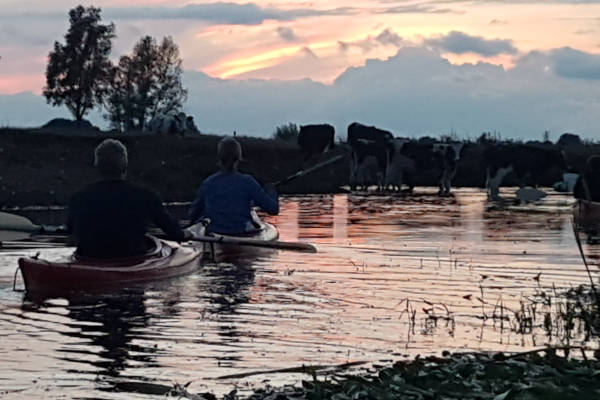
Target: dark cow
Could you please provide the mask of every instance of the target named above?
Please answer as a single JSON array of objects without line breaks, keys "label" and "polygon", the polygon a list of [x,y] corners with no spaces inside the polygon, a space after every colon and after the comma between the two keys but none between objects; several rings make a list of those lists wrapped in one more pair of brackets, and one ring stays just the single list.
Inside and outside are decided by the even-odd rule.
[{"label": "dark cow", "polygon": [[511,173],[518,179],[521,187],[527,184],[537,186],[542,178],[549,170],[556,169],[563,171],[567,168],[560,150],[544,146],[539,146],[519,144],[509,144],[505,145],[497,144],[486,147],[483,152],[483,158],[486,171],[486,188],[488,193],[488,197],[492,200],[500,200],[499,187],[506,176]]},{"label": "dark cow", "polygon": [[351,151],[350,187],[354,188],[358,185],[366,185],[365,178],[362,169],[375,166],[376,183],[381,188],[385,184],[388,166],[394,153],[393,136],[390,132],[371,126],[367,126],[354,122],[348,126],[347,134],[347,138]]},{"label": "dark cow", "polygon": [[312,157],[330,150],[335,146],[334,139],[335,132],[334,127],[328,124],[317,124],[313,125],[305,125],[301,126],[298,136],[297,143],[301,150],[304,156],[304,161],[308,160]]},{"label": "dark cow", "polygon": [[456,173],[459,160],[464,149],[464,143],[433,143],[412,141],[398,138],[394,140],[394,153],[392,161],[388,171],[388,176],[385,185],[400,189],[403,183],[408,186],[410,192],[414,188],[416,181],[415,176],[422,172],[433,169],[439,176],[438,182],[440,195],[449,195],[451,188],[451,183]]}]

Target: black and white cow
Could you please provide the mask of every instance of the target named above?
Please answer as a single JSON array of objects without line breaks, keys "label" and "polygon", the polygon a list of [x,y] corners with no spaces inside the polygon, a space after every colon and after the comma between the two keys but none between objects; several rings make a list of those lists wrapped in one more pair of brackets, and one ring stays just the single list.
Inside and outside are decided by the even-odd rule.
[{"label": "black and white cow", "polygon": [[196,134],[199,133],[192,116],[187,116],[183,111],[178,113],[158,114],[148,123],[148,130],[153,133],[172,134],[178,134],[183,136],[190,133]]},{"label": "black and white cow", "polygon": [[432,170],[438,177],[439,191],[440,195],[450,195],[452,180],[456,174],[458,163],[464,148],[464,143],[436,143],[412,141],[400,138],[397,138],[393,140],[394,146],[394,154],[388,171],[388,175],[386,181],[386,186],[400,189],[403,184],[407,185],[411,192],[416,183],[416,176],[426,171]]},{"label": "black and white cow", "polygon": [[376,184],[381,188],[385,185],[388,166],[394,153],[393,136],[390,132],[371,126],[367,126],[354,122],[348,126],[347,135],[347,140],[350,147],[351,155],[350,182],[351,189],[357,186],[365,186],[365,175],[370,175],[363,170],[375,168]]},{"label": "black and white cow", "polygon": [[522,144],[496,144],[494,145],[488,145],[483,152],[483,158],[486,171],[486,187],[489,199],[494,200],[500,200],[499,188],[504,178],[511,173],[518,179],[521,187],[527,184],[537,186],[543,175],[553,168],[563,171],[567,168],[560,150],[554,148]]},{"label": "black and white cow", "polygon": [[438,158],[441,158],[442,173],[439,182],[440,195],[450,195],[452,180],[455,176],[458,168],[458,163],[465,148],[464,143],[436,143],[434,146],[434,151]]},{"label": "black and white cow", "polygon": [[305,162],[314,156],[330,150],[335,146],[334,140],[335,130],[333,126],[328,124],[315,124],[311,125],[301,125],[297,140],[297,143],[304,157]]}]

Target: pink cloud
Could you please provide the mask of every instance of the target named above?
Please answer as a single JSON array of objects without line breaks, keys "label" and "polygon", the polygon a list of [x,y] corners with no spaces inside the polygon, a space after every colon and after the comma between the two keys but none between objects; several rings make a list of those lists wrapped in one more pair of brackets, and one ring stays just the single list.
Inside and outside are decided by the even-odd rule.
[{"label": "pink cloud", "polygon": [[14,74],[10,75],[0,75],[0,94],[14,94],[22,92],[30,91],[37,94],[41,94],[43,87],[45,84],[45,76],[42,74]]}]

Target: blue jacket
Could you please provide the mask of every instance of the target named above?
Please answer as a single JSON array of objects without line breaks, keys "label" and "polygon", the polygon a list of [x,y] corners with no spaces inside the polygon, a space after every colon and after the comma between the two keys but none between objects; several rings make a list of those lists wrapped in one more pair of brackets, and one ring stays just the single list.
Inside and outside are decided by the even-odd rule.
[{"label": "blue jacket", "polygon": [[189,218],[192,223],[203,217],[209,218],[211,222],[209,228],[211,232],[226,234],[237,234],[250,231],[254,229],[252,222],[251,210],[254,205],[258,206],[269,214],[276,215],[279,211],[279,205],[277,193],[267,193],[251,175],[244,174],[237,172],[226,172],[220,171],[205,179],[199,189],[189,211]]}]

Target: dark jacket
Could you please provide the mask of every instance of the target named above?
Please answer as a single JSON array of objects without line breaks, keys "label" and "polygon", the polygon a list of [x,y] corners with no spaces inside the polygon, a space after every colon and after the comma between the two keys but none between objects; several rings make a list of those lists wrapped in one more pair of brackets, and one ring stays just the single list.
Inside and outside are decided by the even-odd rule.
[{"label": "dark jacket", "polygon": [[184,233],[179,225],[164,208],[158,196],[150,190],[123,180],[103,180],[89,185],[74,194],[70,200],[67,226],[70,233],[74,235],[77,245],[77,252],[79,256],[94,258],[119,258],[145,254],[148,246],[145,234],[149,224],[153,223],[164,231],[172,240],[183,240]]},{"label": "dark jacket", "polygon": [[[574,187],[573,192],[575,198],[600,202],[600,171],[592,171],[585,173],[578,178]],[[583,183],[584,178],[586,184],[589,191],[589,196]],[[590,196],[591,198],[587,197]]]}]

